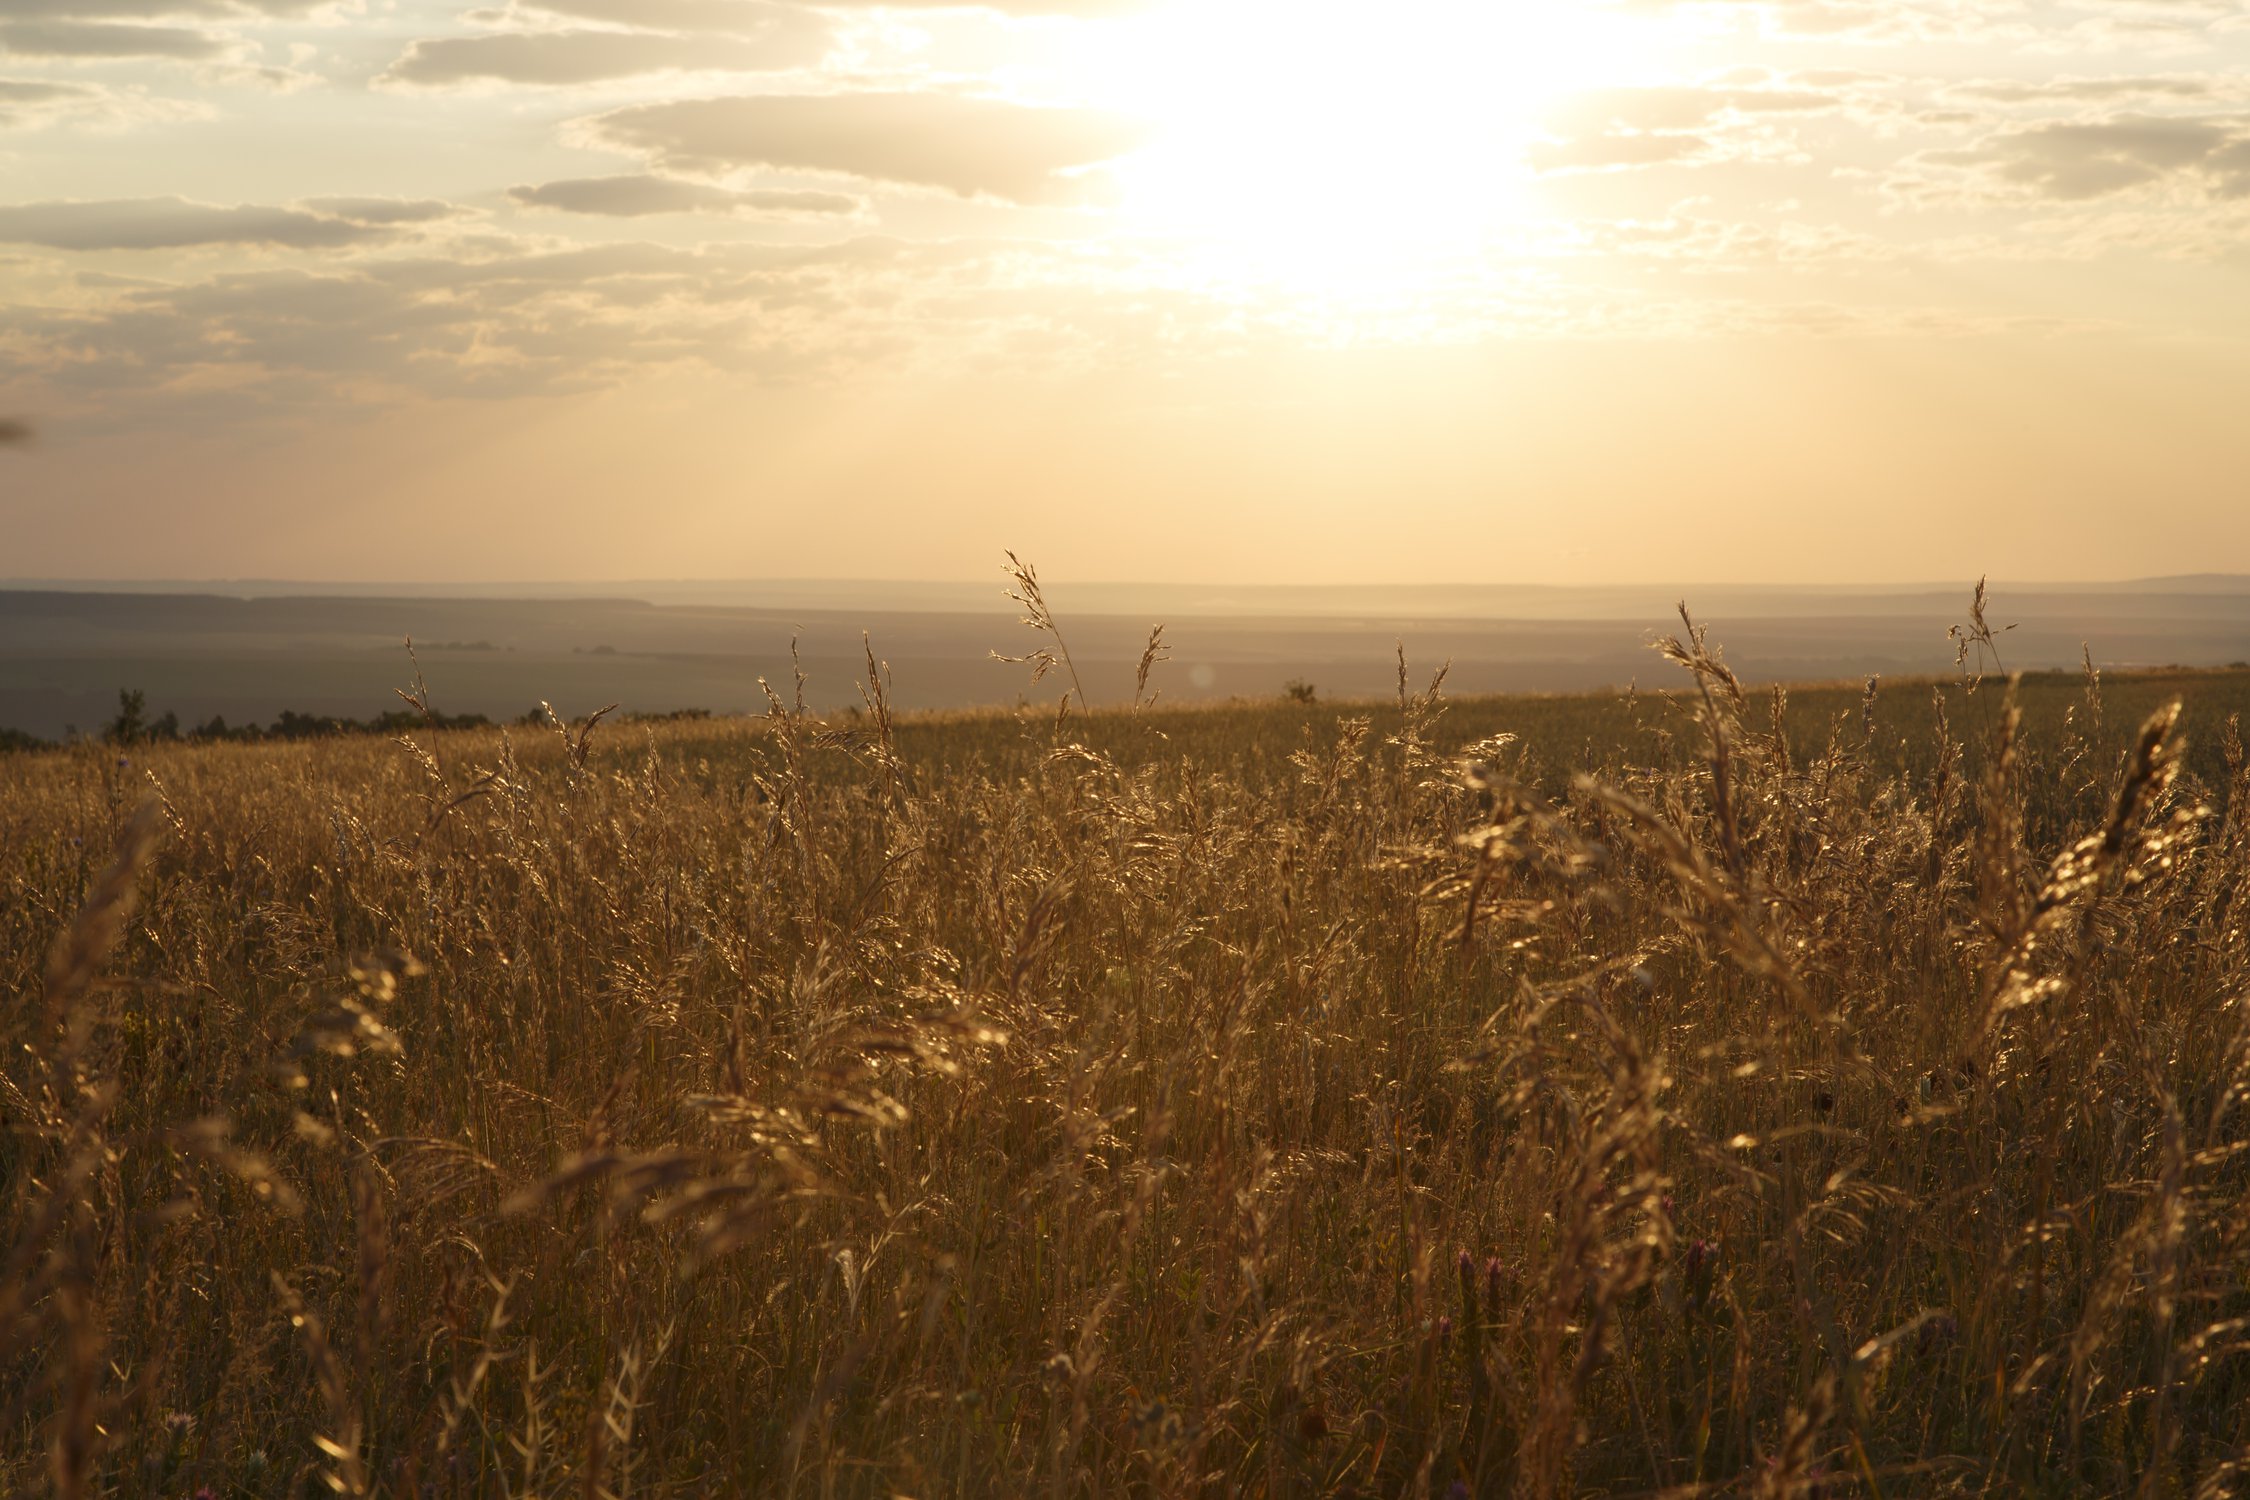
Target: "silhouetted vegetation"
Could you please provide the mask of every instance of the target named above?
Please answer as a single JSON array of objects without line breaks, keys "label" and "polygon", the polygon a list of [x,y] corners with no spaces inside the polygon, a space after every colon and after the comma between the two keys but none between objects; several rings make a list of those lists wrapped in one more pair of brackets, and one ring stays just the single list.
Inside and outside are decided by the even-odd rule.
[{"label": "silhouetted vegetation", "polygon": [[[292,741],[358,734],[394,736],[421,728],[458,730],[488,727],[492,721],[484,714],[448,714],[405,709],[391,710],[362,719],[284,710],[269,724],[231,725],[220,715],[183,731],[176,713],[168,711],[151,719],[143,690],[121,688],[117,713],[104,728],[100,737],[111,744],[128,745],[187,740],[225,742]],[[9,730],[25,747],[45,743],[31,736]],[[527,717],[525,722],[545,722],[544,706]]]},{"label": "silhouetted vegetation", "polygon": [[[400,709],[360,718],[305,713],[284,709],[270,724],[232,724],[218,714],[202,723],[183,728],[176,713],[169,710],[150,718],[145,692],[137,689],[120,689],[118,713],[101,728],[100,740],[122,746],[171,742],[233,742],[294,741],[352,735],[396,736],[422,729],[464,730],[491,727],[493,720],[479,713],[451,714]],[[715,714],[703,707],[621,714],[622,722],[640,724],[685,724],[712,720]],[[52,748],[54,742],[21,730],[0,727],[0,752]],[[542,703],[512,721],[522,727],[546,727],[556,722],[550,709]]]}]

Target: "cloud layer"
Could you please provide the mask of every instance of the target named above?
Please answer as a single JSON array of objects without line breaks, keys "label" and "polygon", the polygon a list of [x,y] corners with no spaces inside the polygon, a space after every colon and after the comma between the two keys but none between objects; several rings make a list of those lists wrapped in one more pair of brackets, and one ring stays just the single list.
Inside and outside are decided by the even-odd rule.
[{"label": "cloud layer", "polygon": [[836,216],[856,212],[861,200],[845,195],[807,190],[733,190],[645,173],[565,180],[511,188],[508,197],[519,205],[569,213],[616,217],[633,217],[685,213]]},{"label": "cloud layer", "polygon": [[722,172],[755,167],[835,174],[1028,204],[1067,201],[1078,195],[1071,174],[1122,157],[1144,139],[1144,127],[1119,114],[1085,109],[1029,107],[996,100],[926,93],[866,92],[817,95],[755,95],[687,100],[629,107],[590,121],[591,140],[644,156],[665,168],[686,172]]},{"label": "cloud layer", "polygon": [[1988,184],[2062,202],[2082,202],[2164,185],[2224,201],[2250,197],[2250,120],[2123,114],[2099,120],[2055,122],[1995,133],[1974,147],[1928,153],[1926,161],[1974,169]]},{"label": "cloud layer", "polygon": [[69,20],[19,20],[0,20],[0,51],[26,58],[124,59],[153,58],[176,60],[205,60],[218,57],[228,49],[223,39],[205,31],[183,27]]},{"label": "cloud layer", "polygon": [[[1799,336],[2093,326],[2196,314],[2157,274],[2239,257],[2250,206],[2250,4],[2229,0],[2103,0],[1993,7],[1937,0],[1546,0],[1675,40],[1619,62],[1603,51],[1497,83],[1451,139],[1415,111],[1416,59],[1385,53],[1382,8],[1303,7],[1286,20],[1326,44],[1195,59],[1193,14],[1170,52],[1133,52],[1148,0],[384,0],[0,0],[0,150],[12,173],[0,211],[0,388],[227,392],[272,406],[365,380],[393,390],[551,392],[683,365],[810,380],[909,349],[1227,357],[1246,339],[1453,341],[1586,335]],[[2033,277],[1947,278],[1975,262],[2046,265],[2084,294],[2040,302]],[[1200,131],[1229,132],[1208,151],[1214,180],[1150,184],[1150,162],[1201,164]],[[1957,307],[1916,300],[1920,280],[1957,289]]]},{"label": "cloud layer", "polygon": [[740,71],[779,71],[818,63],[828,44],[824,30],[810,26],[751,37],[575,30],[484,34],[416,41],[384,77],[393,82],[437,86],[483,81],[550,86],[579,85],[667,72]]},{"label": "cloud layer", "polygon": [[275,247],[308,250],[329,250],[373,243],[390,237],[390,230],[380,223],[294,209],[253,205],[221,206],[196,203],[174,196],[123,200],[43,202],[0,207],[0,242],[78,251],[153,250],[216,246]]}]

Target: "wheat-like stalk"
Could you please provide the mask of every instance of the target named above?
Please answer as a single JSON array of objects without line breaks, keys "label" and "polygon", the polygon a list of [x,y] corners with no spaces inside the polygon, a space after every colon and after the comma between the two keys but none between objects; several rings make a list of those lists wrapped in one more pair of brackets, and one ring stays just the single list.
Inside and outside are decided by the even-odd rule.
[{"label": "wheat-like stalk", "polygon": [[1400,648],[1395,694],[1177,708],[1153,692],[1166,632],[1141,648],[1130,707],[1089,702],[1035,573],[1011,557],[1012,593],[1067,692],[1067,736],[1020,712],[912,713],[870,639],[855,712],[825,717],[804,663],[751,720],[453,728],[417,674],[412,732],[300,743],[87,745],[8,758],[0,787],[0,1490],[10,1494],[467,1496],[1356,1495],[2235,1493],[2242,1488],[2250,1306],[2250,758],[2228,712],[2250,707],[2245,675],[2004,672],[1995,599],[1975,597],[1958,679],[1754,687],[1684,609],[1662,689],[1569,697],[1451,697]]}]

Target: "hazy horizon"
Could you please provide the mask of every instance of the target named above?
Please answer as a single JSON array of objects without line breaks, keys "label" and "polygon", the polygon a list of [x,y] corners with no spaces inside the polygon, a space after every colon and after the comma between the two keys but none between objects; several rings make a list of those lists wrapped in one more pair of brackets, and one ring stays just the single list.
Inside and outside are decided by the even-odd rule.
[{"label": "hazy horizon", "polygon": [[[761,589],[814,591],[905,588],[1001,598],[1003,582],[957,575],[790,575],[475,577],[381,577],[217,575],[0,576],[0,590],[111,593],[209,593],[224,597],[283,597],[298,589],[308,597],[488,598],[603,598],[653,596],[650,603],[696,593],[722,594]],[[1100,591],[1222,591],[1248,595],[1380,593],[1384,594],[1572,596],[1620,591],[1661,592],[1704,589],[1745,593],[1829,595],[1844,597],[1964,594],[1973,589],[1980,578],[1906,578],[1853,581],[1797,578],[1764,580],[1740,576],[1619,578],[1580,583],[1455,578],[1238,580],[1229,578],[1057,577],[1042,574],[1049,585]],[[1981,577],[1991,591],[2102,593],[2141,590],[2190,593],[2250,591],[2250,572],[2213,571],[2106,577]]]},{"label": "hazy horizon", "polygon": [[[959,708],[1052,700],[1057,682],[1034,688],[1027,668],[994,659],[1037,644],[996,584],[766,583],[581,595],[278,590],[121,592],[0,587],[0,725],[52,738],[108,722],[121,689],[145,691],[152,712],[266,722],[284,710],[363,719],[388,709],[416,670],[403,646],[411,638],[435,699],[444,710],[510,718],[542,700],[571,715],[614,703],[639,712],[759,710],[758,678],[785,685],[805,670],[809,705],[825,713],[858,704],[868,650],[890,666],[893,701],[903,708]],[[1367,697],[1392,692],[1401,649],[1418,680],[1446,661],[1453,693],[1548,692],[1663,685],[1675,675],[1648,643],[1679,628],[1672,590],[1648,587],[1294,587],[1047,583],[1047,595],[1093,704],[1128,702],[1151,625],[1162,624],[1171,654],[1150,681],[1169,700],[1277,699],[1296,681],[1330,696]],[[1768,586],[1689,589],[1689,605],[1738,672],[1754,683],[1939,675],[1954,669],[1949,627],[1967,616],[1970,584],[1895,591]],[[2087,653],[2099,667],[2224,666],[2250,661],[2250,579],[2200,579],[2164,584],[1994,589],[1988,609],[2008,668],[2074,668]]]}]

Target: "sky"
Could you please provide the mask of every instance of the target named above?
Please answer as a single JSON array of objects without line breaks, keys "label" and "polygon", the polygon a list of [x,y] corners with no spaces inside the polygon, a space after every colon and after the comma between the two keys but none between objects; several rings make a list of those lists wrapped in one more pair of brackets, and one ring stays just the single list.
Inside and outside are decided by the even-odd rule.
[{"label": "sky", "polygon": [[2250,569],[2250,0],[992,0],[983,6],[687,0],[0,0],[0,419],[29,424],[33,442],[0,444],[0,576],[69,578],[540,579],[979,577],[1012,547],[1052,578],[1270,582],[2083,580]]}]

